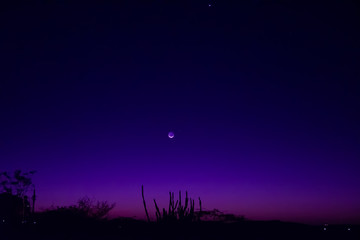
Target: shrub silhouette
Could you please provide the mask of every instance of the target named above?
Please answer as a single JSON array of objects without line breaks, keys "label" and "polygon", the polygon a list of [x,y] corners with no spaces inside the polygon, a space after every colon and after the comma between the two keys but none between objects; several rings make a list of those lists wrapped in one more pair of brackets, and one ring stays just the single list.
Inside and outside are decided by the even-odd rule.
[{"label": "shrub silhouette", "polygon": [[241,215],[230,214],[226,214],[222,212],[217,209],[212,209],[214,210],[206,211],[202,211],[202,216],[204,220],[220,221],[225,222],[235,222],[244,221],[245,219],[245,217]]},{"label": "shrub silhouette", "polygon": [[41,214],[45,218],[56,221],[69,222],[73,222],[76,218],[76,220],[83,219],[91,219],[98,220],[106,218],[109,212],[115,207],[115,203],[110,204],[106,201],[96,201],[96,202],[88,197],[84,197],[78,200],[77,205],[52,207]]},{"label": "shrub silhouette", "polygon": [[82,197],[78,202],[78,203],[77,207],[79,211],[84,213],[86,217],[96,218],[97,219],[101,219],[107,217],[108,213],[115,207],[115,203],[110,204],[106,201],[98,201],[95,203],[94,201],[87,197]]}]

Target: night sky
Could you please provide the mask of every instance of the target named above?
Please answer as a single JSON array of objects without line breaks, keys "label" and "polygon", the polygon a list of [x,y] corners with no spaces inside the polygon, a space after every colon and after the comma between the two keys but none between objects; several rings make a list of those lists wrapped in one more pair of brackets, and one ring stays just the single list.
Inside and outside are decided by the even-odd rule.
[{"label": "night sky", "polygon": [[[33,179],[38,193],[37,210],[52,206],[73,204],[83,196],[117,203],[112,215],[145,217],[141,196],[141,184],[144,188],[150,214],[154,217],[153,197],[163,206],[167,204],[169,191],[188,190],[191,197],[202,197],[203,207],[243,215],[247,218],[269,220],[274,219],[307,223],[360,223],[360,8],[352,1],[329,2],[325,4],[309,3],[305,1],[172,1],[88,1],[73,3],[58,0],[44,1],[13,2],[0,2],[0,170],[38,170]],[[174,133],[174,139],[167,136],[170,131]]]}]

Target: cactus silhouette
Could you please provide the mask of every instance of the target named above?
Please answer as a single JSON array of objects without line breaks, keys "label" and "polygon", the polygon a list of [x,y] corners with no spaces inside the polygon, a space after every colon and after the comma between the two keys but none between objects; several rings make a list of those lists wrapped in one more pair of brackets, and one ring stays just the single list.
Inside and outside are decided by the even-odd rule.
[{"label": "cactus silhouette", "polygon": [[[200,221],[201,214],[202,210],[202,203],[200,197],[198,198],[199,200],[200,211],[195,213],[195,200],[188,197],[188,192],[186,191],[184,202],[184,205],[182,205],[181,191],[179,191],[179,199],[175,201],[175,196],[174,192],[169,192],[169,205],[167,210],[164,208],[160,209],[155,199],[153,199],[155,207],[156,222],[168,222],[166,223],[175,222],[192,222],[196,220]],[[150,221],[147,210],[144,196],[143,185],[142,187],[142,193],[143,203],[148,221]]]},{"label": "cactus silhouette", "polygon": [[144,207],[148,222],[150,222],[150,220],[146,205],[146,202],[144,196],[144,189],[142,184],[142,195],[143,203]]}]

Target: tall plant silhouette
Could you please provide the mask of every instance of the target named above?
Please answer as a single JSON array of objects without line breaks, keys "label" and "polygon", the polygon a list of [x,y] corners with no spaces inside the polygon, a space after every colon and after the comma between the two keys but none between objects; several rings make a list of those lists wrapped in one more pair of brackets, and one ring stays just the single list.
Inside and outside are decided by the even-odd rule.
[{"label": "tall plant silhouette", "polygon": [[143,203],[146,215],[148,222],[150,222],[150,218],[147,210],[146,203],[144,195],[144,188],[142,184],[142,195]]},{"label": "tall plant silhouette", "polygon": [[[174,222],[192,222],[197,220],[199,221],[201,216],[202,210],[202,204],[199,196],[199,202],[200,210],[196,212],[195,209],[195,200],[188,197],[188,192],[186,191],[184,206],[182,203],[181,191],[179,191],[179,199],[175,201],[174,192],[169,192],[169,204],[168,209],[163,208],[161,211],[155,199],[153,199],[156,211],[155,212],[157,222],[165,222],[169,223]],[[143,185],[142,187],[142,192],[143,202],[145,210],[148,220],[149,218],[146,206],[145,197],[144,199]]]}]

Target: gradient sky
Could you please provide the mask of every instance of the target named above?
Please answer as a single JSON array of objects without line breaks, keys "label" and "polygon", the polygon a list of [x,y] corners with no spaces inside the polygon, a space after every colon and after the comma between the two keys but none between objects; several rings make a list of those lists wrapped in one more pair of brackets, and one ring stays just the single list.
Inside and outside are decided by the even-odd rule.
[{"label": "gradient sky", "polygon": [[[141,195],[141,185],[145,185],[145,194],[150,212],[153,216],[152,198],[156,198],[163,207],[168,202],[168,191],[189,190],[190,196],[201,197],[206,209],[217,208],[228,213],[242,214],[251,219],[274,219],[310,223],[360,223],[360,73],[359,69],[360,17],[358,6],[350,2],[318,4],[307,4],[302,1],[184,1],[122,1],[117,4],[103,1],[69,4],[62,1],[0,2],[0,170],[37,170],[34,180],[37,188],[39,210],[55,205],[74,204],[80,197],[87,196],[116,203],[115,215],[144,217]],[[172,130],[176,135],[172,140],[166,136]]]}]

